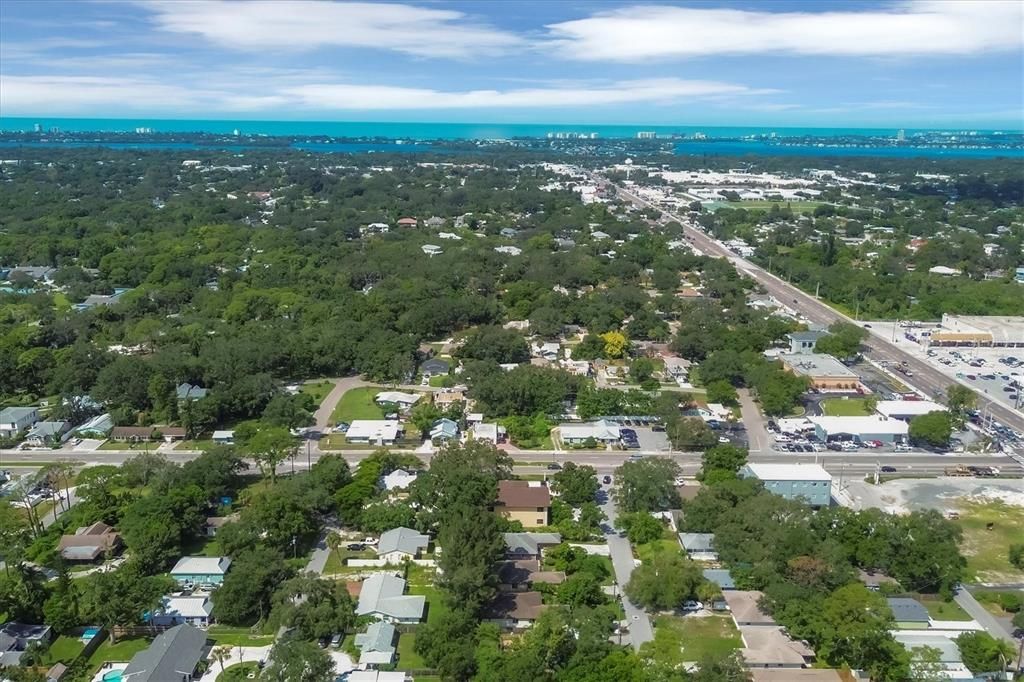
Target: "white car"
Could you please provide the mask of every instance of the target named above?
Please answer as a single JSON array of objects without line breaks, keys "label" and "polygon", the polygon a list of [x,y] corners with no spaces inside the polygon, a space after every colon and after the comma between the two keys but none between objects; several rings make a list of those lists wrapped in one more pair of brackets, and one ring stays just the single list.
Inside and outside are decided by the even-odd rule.
[{"label": "white car", "polygon": [[723,436],[719,436],[718,438],[718,442],[723,444],[727,444],[731,442],[730,441],[727,437]]},{"label": "white car", "polygon": [[703,610],[704,606],[701,602],[692,600],[686,600],[682,605],[682,611],[698,611]]}]

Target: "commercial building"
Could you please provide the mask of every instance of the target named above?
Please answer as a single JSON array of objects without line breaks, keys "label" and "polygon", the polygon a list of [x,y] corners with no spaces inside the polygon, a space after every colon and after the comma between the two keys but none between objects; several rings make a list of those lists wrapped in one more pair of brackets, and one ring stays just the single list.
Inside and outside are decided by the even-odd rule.
[{"label": "commercial building", "polygon": [[547,525],[551,501],[550,492],[544,482],[534,481],[526,481],[504,480],[499,482],[499,487],[497,500],[494,511],[507,519],[521,522],[524,527],[534,527]]},{"label": "commercial building", "polygon": [[1017,347],[1024,347],[1024,316],[967,316],[943,314],[940,330],[931,332],[930,341],[931,345],[954,346]]},{"label": "commercial building", "polygon": [[834,357],[830,355],[815,353],[799,353],[794,355],[783,355],[778,357],[787,369],[795,374],[809,378],[813,389],[828,391],[852,391],[860,388],[860,381],[858,375]]},{"label": "commercial building", "polygon": [[791,500],[800,499],[815,507],[828,506],[831,500],[831,476],[824,468],[817,464],[783,464],[747,463],[739,472],[740,477],[745,478],[752,477],[762,481],[766,490]]},{"label": "commercial building", "polygon": [[908,423],[899,419],[892,419],[879,415],[870,416],[844,416],[830,417],[822,416],[810,418],[818,438],[824,442],[831,440],[850,440],[857,442],[877,441],[890,444],[905,441],[908,435],[909,427]]},{"label": "commercial building", "polygon": [[605,420],[598,421],[580,424],[566,424],[560,425],[559,432],[562,442],[567,445],[582,445],[591,440],[601,443],[612,443],[620,441],[620,426]]},{"label": "commercial building", "polygon": [[800,331],[787,334],[787,339],[790,345],[790,354],[801,354],[814,353],[817,341],[828,333],[824,331]]},{"label": "commercial building", "polygon": [[889,419],[896,419],[908,422],[915,417],[937,411],[946,411],[946,407],[935,402],[922,400],[893,400],[889,401],[879,401],[876,405],[875,409],[878,414]]}]

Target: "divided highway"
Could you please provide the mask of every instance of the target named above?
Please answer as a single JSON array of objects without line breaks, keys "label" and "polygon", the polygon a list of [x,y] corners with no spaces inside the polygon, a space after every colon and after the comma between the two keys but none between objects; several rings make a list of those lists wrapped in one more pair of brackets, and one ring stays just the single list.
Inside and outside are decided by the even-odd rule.
[{"label": "divided highway", "polygon": [[[856,323],[856,321],[747,260],[740,257],[702,231],[690,226],[688,221],[657,206],[624,188],[598,177],[594,178],[605,185],[612,185],[621,196],[638,206],[657,210],[683,225],[685,233],[695,247],[706,254],[727,258],[743,272],[763,286],[767,292],[785,305],[795,310],[814,323],[828,325],[837,321]],[[953,380],[933,367],[884,340],[870,335],[864,344],[866,357],[876,363],[904,363],[913,372],[913,385],[933,397],[944,396],[946,389]],[[979,396],[979,407],[989,413],[1000,422],[1016,430],[1024,431],[1024,414]]]}]

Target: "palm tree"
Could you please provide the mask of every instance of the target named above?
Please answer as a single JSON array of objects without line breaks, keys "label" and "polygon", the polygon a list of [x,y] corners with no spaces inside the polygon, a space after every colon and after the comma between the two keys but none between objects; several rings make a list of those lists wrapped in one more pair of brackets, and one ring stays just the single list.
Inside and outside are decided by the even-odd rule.
[{"label": "palm tree", "polygon": [[214,659],[217,660],[223,673],[225,669],[224,666],[224,661],[229,658],[232,647],[230,646],[225,645],[214,647],[211,653]]}]

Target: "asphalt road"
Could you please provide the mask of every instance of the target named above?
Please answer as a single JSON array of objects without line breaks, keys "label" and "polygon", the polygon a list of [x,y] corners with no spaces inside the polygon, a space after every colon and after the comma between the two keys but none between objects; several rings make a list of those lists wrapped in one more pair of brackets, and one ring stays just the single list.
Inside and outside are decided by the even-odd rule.
[{"label": "asphalt road", "polygon": [[959,605],[991,635],[1002,639],[1015,647],[1019,644],[999,621],[980,604],[967,589],[963,588],[958,591],[954,597],[954,601]]},{"label": "asphalt road", "polygon": [[[684,232],[694,246],[708,255],[724,257],[734,263],[737,268],[763,286],[767,292],[814,323],[828,325],[836,321],[857,322],[803,291],[735,254],[700,230],[689,226],[689,221],[647,201],[619,186],[615,186],[619,194],[641,207],[653,208],[684,226]],[[910,379],[897,378],[932,396],[944,396],[946,389],[954,380],[928,364],[883,339],[871,335],[865,342],[865,356],[880,364],[884,362],[898,364],[904,362],[914,375]],[[1017,430],[1024,430],[1024,414],[979,396],[979,409],[987,410],[999,421]]]},{"label": "asphalt road", "polygon": [[619,595],[629,627],[629,638],[634,649],[638,650],[643,643],[654,640],[653,628],[648,614],[641,608],[633,604],[625,594],[624,587],[629,581],[635,566],[631,545],[627,538],[619,536],[615,529],[617,510],[609,488],[607,492],[606,501],[600,506],[606,515],[609,531],[605,535],[615,575]]}]

